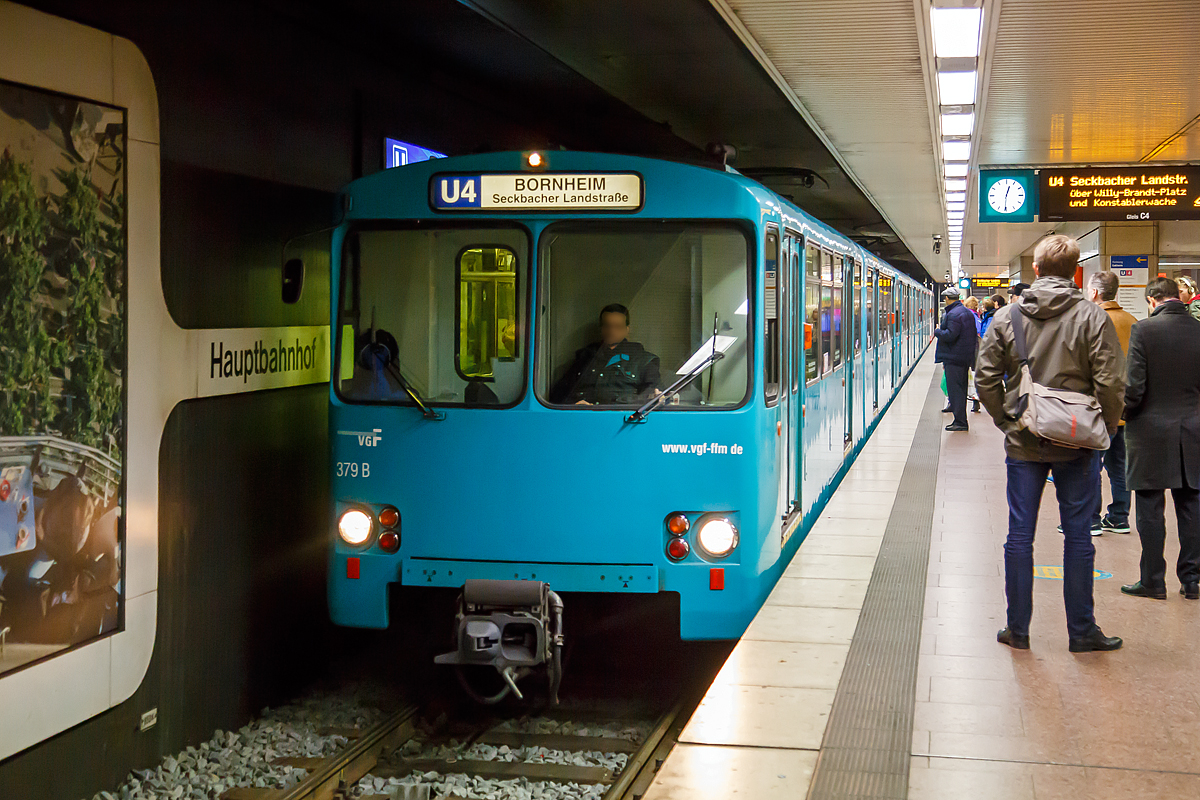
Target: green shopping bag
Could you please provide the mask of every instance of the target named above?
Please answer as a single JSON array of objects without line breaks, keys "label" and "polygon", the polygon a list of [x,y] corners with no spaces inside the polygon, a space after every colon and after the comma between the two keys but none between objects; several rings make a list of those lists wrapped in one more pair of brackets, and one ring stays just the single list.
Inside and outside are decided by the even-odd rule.
[{"label": "green shopping bag", "polygon": [[944,395],[948,396],[948,391],[945,373],[944,374],[944,370],[941,379],[941,389]]}]

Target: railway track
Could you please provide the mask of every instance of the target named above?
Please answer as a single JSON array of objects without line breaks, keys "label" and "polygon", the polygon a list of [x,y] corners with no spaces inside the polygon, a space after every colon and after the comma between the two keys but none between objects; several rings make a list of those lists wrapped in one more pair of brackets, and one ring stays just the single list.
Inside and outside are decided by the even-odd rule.
[{"label": "railway track", "polygon": [[[307,770],[307,776],[291,789],[233,787],[222,794],[220,800],[392,800],[402,798],[472,797],[453,790],[453,794],[437,794],[429,783],[396,783],[393,779],[419,774],[458,775],[497,781],[523,780],[528,783],[583,787],[603,787],[602,800],[636,800],[645,793],[699,699],[679,701],[658,717],[639,741],[611,736],[541,733],[506,729],[502,721],[491,720],[471,731],[463,741],[463,749],[481,745],[504,754],[553,751],[569,755],[600,753],[625,755],[623,768],[532,760],[515,760],[472,758],[406,758],[403,747],[418,734],[417,707],[406,707],[364,730],[340,730],[349,742],[341,751],[324,758],[279,758],[274,764]],[[362,788],[378,778],[388,782],[383,793]],[[537,796],[554,796],[542,789]],[[571,713],[558,715],[572,720]],[[564,797],[582,796],[564,793]]]}]

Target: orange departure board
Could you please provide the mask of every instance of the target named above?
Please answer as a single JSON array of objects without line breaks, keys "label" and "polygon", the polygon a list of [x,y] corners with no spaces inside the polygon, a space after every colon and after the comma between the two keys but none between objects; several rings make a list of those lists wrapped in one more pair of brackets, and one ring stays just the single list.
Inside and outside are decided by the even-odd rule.
[{"label": "orange departure board", "polygon": [[1200,165],[1104,168],[1040,169],[1039,174],[1039,218],[1043,221],[1119,221],[1200,219]]}]

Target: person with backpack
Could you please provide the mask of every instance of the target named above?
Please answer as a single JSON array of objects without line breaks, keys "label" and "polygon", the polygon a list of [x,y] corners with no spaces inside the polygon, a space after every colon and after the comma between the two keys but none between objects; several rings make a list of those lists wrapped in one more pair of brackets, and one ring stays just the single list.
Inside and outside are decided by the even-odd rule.
[{"label": "person with backpack", "polygon": [[1123,640],[1105,635],[1094,619],[1093,574],[1095,550],[1090,530],[1093,513],[1100,503],[1099,454],[1117,431],[1124,406],[1124,358],[1118,337],[1106,311],[1086,300],[1074,281],[1080,253],[1076,240],[1054,234],[1040,241],[1034,252],[1034,269],[1039,278],[1016,301],[997,311],[980,348],[975,383],[982,403],[1005,436],[1009,528],[1004,550],[1007,626],[998,633],[996,640],[1016,649],[1028,649],[1033,587],[1033,545],[1039,506],[1048,475],[1053,474],[1064,538],[1064,600],[1071,653],[1120,649]]}]

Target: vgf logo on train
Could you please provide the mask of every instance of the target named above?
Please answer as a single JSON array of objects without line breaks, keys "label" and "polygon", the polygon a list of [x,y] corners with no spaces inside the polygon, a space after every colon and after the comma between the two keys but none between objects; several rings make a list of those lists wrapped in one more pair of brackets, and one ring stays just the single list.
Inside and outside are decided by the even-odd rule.
[{"label": "vgf logo on train", "polygon": [[347,436],[356,438],[359,446],[370,447],[376,447],[382,442],[382,429],[376,428],[369,432],[353,431],[338,431],[338,435]]}]

